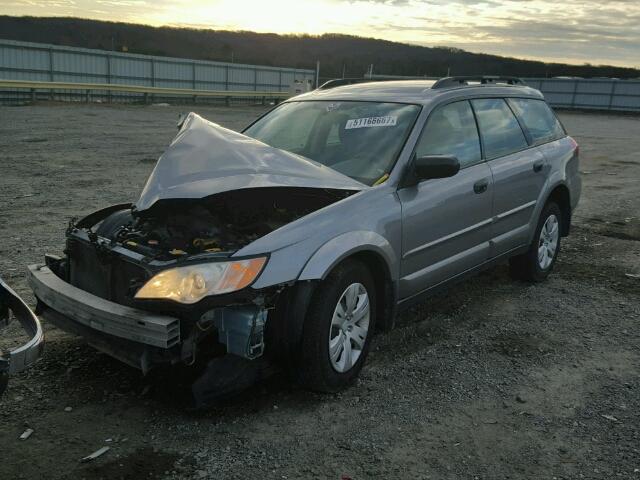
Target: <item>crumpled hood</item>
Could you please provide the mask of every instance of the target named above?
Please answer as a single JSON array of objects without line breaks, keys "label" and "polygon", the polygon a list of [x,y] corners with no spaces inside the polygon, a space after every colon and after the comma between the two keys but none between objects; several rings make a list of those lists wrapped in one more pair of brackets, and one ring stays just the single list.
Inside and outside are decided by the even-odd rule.
[{"label": "crumpled hood", "polygon": [[272,147],[252,138],[225,128],[206,120],[192,112],[186,117],[178,134],[165,152],[159,159],[135,206],[138,211],[146,210],[159,200],[172,199],[197,199],[228,191],[260,187],[303,187],[348,190],[363,190],[367,186],[330,168],[298,155]]}]

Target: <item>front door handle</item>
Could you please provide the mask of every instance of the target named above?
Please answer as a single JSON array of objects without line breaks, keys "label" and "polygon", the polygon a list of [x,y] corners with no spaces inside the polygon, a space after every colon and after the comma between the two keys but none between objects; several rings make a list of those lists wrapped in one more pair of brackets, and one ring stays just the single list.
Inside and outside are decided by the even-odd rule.
[{"label": "front door handle", "polygon": [[543,166],[543,161],[538,161],[533,163],[533,171],[535,172],[539,172],[542,170]]},{"label": "front door handle", "polygon": [[488,180],[486,179],[482,179],[475,183],[473,189],[474,187],[474,191],[476,194],[480,194],[486,191],[488,187]]}]

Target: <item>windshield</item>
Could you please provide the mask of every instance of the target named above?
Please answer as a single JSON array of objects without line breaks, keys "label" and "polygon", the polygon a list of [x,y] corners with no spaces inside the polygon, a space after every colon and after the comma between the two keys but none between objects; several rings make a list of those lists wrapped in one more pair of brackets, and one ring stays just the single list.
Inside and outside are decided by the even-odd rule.
[{"label": "windshield", "polygon": [[417,105],[369,102],[343,101],[309,101],[305,102],[288,102],[275,109],[242,133],[274,147],[301,155],[325,165],[369,186],[384,181],[392,168],[420,109]]}]

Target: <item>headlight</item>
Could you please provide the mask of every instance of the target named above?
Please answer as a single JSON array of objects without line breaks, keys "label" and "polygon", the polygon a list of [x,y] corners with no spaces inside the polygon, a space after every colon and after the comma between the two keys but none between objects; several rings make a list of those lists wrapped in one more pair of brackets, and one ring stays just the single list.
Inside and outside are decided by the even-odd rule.
[{"label": "headlight", "polygon": [[140,299],[169,299],[186,304],[194,304],[206,296],[221,294],[239,290],[251,284],[258,276],[266,262],[266,257],[259,257],[250,259],[226,262],[215,262],[179,267],[160,272],[153,277],[136,293],[135,298]]}]

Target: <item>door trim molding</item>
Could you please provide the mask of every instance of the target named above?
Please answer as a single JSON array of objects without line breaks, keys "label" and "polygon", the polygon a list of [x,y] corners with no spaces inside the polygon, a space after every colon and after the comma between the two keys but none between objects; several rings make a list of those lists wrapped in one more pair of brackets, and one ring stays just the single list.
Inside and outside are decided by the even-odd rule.
[{"label": "door trim molding", "polygon": [[482,271],[501,263],[511,256],[527,252],[529,247],[527,244],[510,250],[498,256],[488,260],[478,265],[424,289],[407,297],[399,299],[397,303],[397,311],[401,312],[421,301],[430,295],[450,286],[480,271]]},{"label": "door trim molding", "polygon": [[517,213],[528,208],[535,206],[538,200],[534,200],[519,206],[511,210],[503,212],[495,216],[493,219],[494,222],[500,220]]},{"label": "door trim molding", "polygon": [[402,259],[405,259],[420,252],[452,239],[483,227],[493,223],[494,219],[490,218],[461,230],[455,232],[422,245],[410,250],[403,254]]},{"label": "door trim molding", "polygon": [[519,206],[511,210],[503,212],[491,218],[475,224],[464,229],[455,232],[419,246],[404,253],[402,257],[403,260],[409,257],[447,241],[501,220],[519,212],[534,206],[537,204],[537,199]]}]

